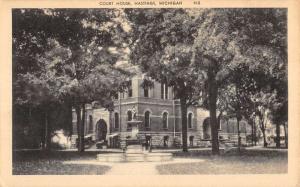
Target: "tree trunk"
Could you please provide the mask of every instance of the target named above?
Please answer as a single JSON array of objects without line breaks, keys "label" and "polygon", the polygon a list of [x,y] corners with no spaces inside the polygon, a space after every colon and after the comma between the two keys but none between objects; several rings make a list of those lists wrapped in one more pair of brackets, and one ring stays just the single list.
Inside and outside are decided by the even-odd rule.
[{"label": "tree trunk", "polygon": [[227,129],[227,133],[229,133],[229,118],[226,118],[226,123]]},{"label": "tree trunk", "polygon": [[280,125],[278,124],[276,124],[276,139],[275,137],[276,141],[276,148],[280,148]]},{"label": "tree trunk", "polygon": [[264,147],[267,147],[267,143],[266,138],[265,131],[262,132],[263,134]]},{"label": "tree trunk", "polygon": [[183,152],[188,152],[187,141],[187,109],[186,98],[184,97],[182,98],[180,98],[181,110],[182,127],[182,146]]},{"label": "tree trunk", "polygon": [[69,134],[70,138],[73,134],[73,128],[72,117],[73,119],[72,115],[73,117],[72,112],[72,105],[71,103],[67,103],[67,119]]},{"label": "tree trunk", "polygon": [[52,129],[51,123],[51,119],[49,122],[49,115],[50,117],[49,111],[47,116],[48,118],[47,122],[48,120],[48,123],[47,128],[48,126],[47,130],[48,128],[47,133],[47,150],[50,150],[51,148],[51,137],[52,139],[51,135]]},{"label": "tree trunk", "polygon": [[240,120],[238,116],[237,119],[237,123],[238,137],[238,152],[240,153],[241,142],[240,131]]},{"label": "tree trunk", "polygon": [[261,128],[263,136],[264,146],[265,147],[267,147],[267,141],[266,140],[265,127],[264,123],[261,119]]},{"label": "tree trunk", "polygon": [[286,148],[288,148],[288,128],[286,122],[284,125],[285,139]]},{"label": "tree trunk", "polygon": [[208,73],[208,84],[209,104],[210,122],[211,127],[212,143],[212,154],[214,155],[218,155],[219,153],[219,146],[218,133],[217,122],[216,111],[217,107],[216,106],[218,89],[214,74],[211,69]]},{"label": "tree trunk", "polygon": [[85,133],[84,135],[85,127],[85,115],[86,111],[85,108],[85,104],[82,104],[82,109],[81,124],[80,128],[81,127],[80,129],[81,131],[80,133],[81,135],[80,140],[81,138],[80,145],[80,152],[84,152],[85,146],[84,137]]},{"label": "tree trunk", "polygon": [[257,143],[257,126],[255,120],[254,121],[254,144],[256,147]]},{"label": "tree trunk", "polygon": [[43,149],[46,149],[44,150],[48,149],[48,112],[49,111],[45,110],[45,131],[44,142]]},{"label": "tree trunk", "polygon": [[81,147],[81,127],[80,129],[81,125],[81,110],[79,106],[76,106],[75,108],[77,119],[77,133],[78,137],[76,143],[79,153],[81,149],[80,145]]},{"label": "tree trunk", "polygon": [[254,120],[252,120],[251,123],[251,145],[254,146]]}]

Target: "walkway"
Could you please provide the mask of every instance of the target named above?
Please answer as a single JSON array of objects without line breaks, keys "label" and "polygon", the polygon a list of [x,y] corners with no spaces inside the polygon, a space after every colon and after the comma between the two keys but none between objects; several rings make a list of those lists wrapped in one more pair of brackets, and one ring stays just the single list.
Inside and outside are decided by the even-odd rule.
[{"label": "walkway", "polygon": [[[204,162],[204,159],[198,158],[179,158],[174,157],[172,161],[158,162],[126,162],[128,163],[120,162],[101,162],[96,160],[84,160],[68,161],[64,161],[65,164],[77,164],[100,165],[104,165],[112,167],[105,175],[159,175],[158,171],[156,170],[156,166],[161,165],[167,164],[182,163],[195,163]],[[118,153],[122,154],[122,151],[118,149],[87,149],[86,151],[96,152],[108,155],[111,154],[118,154]],[[246,149],[252,150],[263,151],[265,150],[277,152],[287,152],[287,149],[273,149],[256,146],[257,147],[247,147]],[[181,153],[181,149],[164,149],[166,150],[157,149],[152,152],[158,152],[163,153],[161,152],[177,153],[175,152]],[[206,152],[212,148],[193,148],[195,149],[190,149],[191,153]]]},{"label": "walkway", "polygon": [[157,165],[153,163],[137,162],[131,162],[129,163],[118,163],[111,165],[112,167],[112,169],[105,174],[107,175],[158,175],[158,174],[155,167]]},{"label": "walkway", "polygon": [[122,163],[114,162],[116,163],[101,162],[94,160],[89,160],[65,161],[62,163],[67,164],[77,164],[98,165],[106,165],[111,167],[111,169],[104,175],[159,175],[158,171],[156,170],[156,166],[159,165],[174,163],[193,163],[193,162],[197,163],[205,161],[202,159],[197,159],[179,158],[175,158],[171,161],[161,162],[132,162]]}]

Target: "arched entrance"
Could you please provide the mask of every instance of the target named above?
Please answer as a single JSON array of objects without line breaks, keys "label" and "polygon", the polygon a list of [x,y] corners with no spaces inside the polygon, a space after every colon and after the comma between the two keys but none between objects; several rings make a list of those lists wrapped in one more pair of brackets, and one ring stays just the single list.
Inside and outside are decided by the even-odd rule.
[{"label": "arched entrance", "polygon": [[106,124],[105,120],[101,119],[96,123],[97,133],[97,138],[99,141],[104,140],[106,140],[107,130],[107,122]]},{"label": "arched entrance", "polygon": [[210,122],[210,118],[206,118],[203,122],[203,139],[210,139],[211,137],[211,131]]}]

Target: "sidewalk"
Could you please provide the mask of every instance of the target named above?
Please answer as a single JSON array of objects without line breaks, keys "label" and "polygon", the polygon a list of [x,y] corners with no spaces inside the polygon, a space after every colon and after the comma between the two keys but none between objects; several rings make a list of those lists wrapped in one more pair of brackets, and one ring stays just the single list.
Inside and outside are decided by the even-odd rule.
[{"label": "sidewalk", "polygon": [[155,167],[157,165],[153,163],[137,162],[131,162],[129,163],[117,163],[112,165],[112,169],[107,172],[106,175],[158,175],[158,173]]},{"label": "sidewalk", "polygon": [[158,170],[157,172],[156,166],[161,165],[167,164],[186,163],[198,163],[206,161],[204,159],[186,158],[175,158],[171,161],[159,162],[126,162],[128,163],[122,162],[110,162],[112,163],[87,160],[68,161],[64,161],[64,164],[74,164],[101,165],[105,165],[111,167],[111,169],[104,175],[159,175]]}]

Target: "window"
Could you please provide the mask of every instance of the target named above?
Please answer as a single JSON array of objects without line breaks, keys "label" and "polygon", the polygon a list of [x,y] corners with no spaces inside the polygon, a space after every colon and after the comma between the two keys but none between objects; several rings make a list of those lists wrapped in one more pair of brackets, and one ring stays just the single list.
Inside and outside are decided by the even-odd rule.
[{"label": "window", "polygon": [[165,99],[168,99],[168,87],[165,83]]},{"label": "window", "polygon": [[163,120],[162,118],[163,122],[163,128],[166,129],[168,128],[168,114],[169,113],[165,112],[163,114]]},{"label": "window", "polygon": [[132,97],[132,82],[130,79],[128,86],[128,97]]},{"label": "window", "polygon": [[168,86],[166,84],[162,83],[161,86],[161,99],[168,99]]},{"label": "window", "polygon": [[146,87],[144,89],[144,97],[149,97],[149,89],[150,88]]},{"label": "window", "polygon": [[125,94],[126,93],[122,92],[120,94],[120,99],[124,99],[125,98]]},{"label": "window", "polygon": [[127,113],[127,121],[132,121],[132,112],[129,110]]},{"label": "window", "polygon": [[117,113],[115,113],[114,120],[114,126],[115,128],[119,128],[119,114]]},{"label": "window", "polygon": [[118,100],[118,93],[114,93],[113,95],[113,99]]},{"label": "window", "polygon": [[193,146],[194,138],[194,136],[190,136],[189,139],[191,148]]},{"label": "window", "polygon": [[[132,121],[132,112],[129,110],[127,113],[127,121]],[[132,128],[131,124],[128,123],[127,125],[127,129],[131,129]]]},{"label": "window", "polygon": [[144,120],[145,124],[145,128],[150,128],[150,113],[151,112],[147,111],[145,113],[145,122]]},{"label": "window", "polygon": [[188,113],[188,128],[192,128],[192,113]]},{"label": "window", "polygon": [[161,87],[161,99],[164,99],[164,84],[162,82]]},{"label": "window", "polygon": [[89,132],[93,132],[93,120],[92,115],[89,115]]}]

